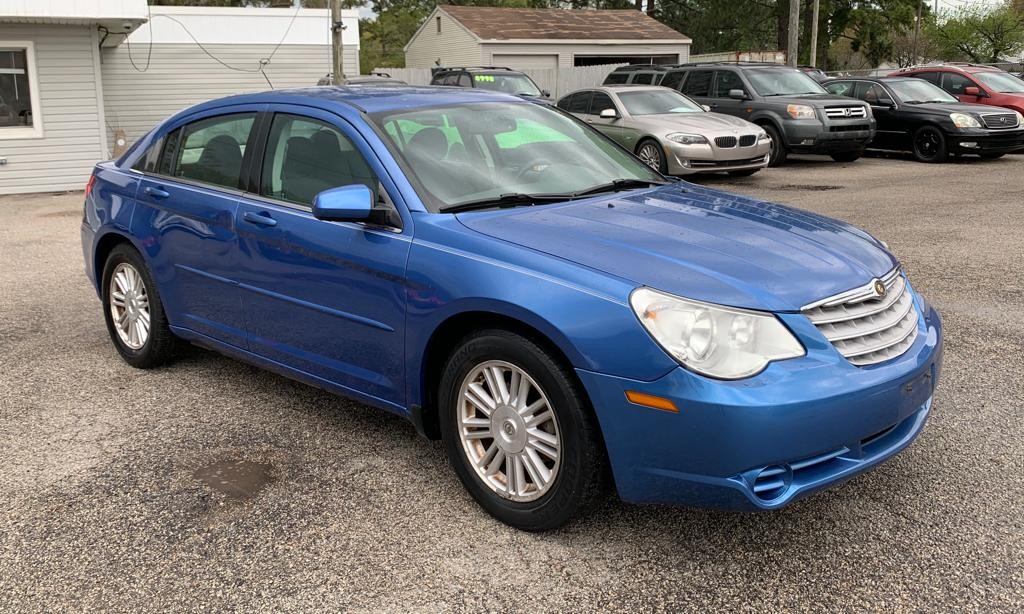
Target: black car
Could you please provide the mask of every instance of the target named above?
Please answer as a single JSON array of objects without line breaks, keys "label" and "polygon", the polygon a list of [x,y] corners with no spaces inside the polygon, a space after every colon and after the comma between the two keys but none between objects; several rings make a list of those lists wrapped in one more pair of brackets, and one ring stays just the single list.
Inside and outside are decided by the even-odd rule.
[{"label": "black car", "polygon": [[472,87],[517,95],[529,98],[550,100],[550,93],[541,89],[527,74],[506,67],[488,66],[479,67],[437,67],[432,69],[432,76],[431,85],[439,85],[465,87]]},{"label": "black car", "polygon": [[1016,111],[992,106],[958,102],[956,98],[930,82],[910,77],[882,77],[878,78],[841,78],[824,83],[825,89],[834,94],[855,97],[871,105],[877,124],[877,132],[870,148],[913,152],[916,159],[925,162],[942,162],[950,155],[972,154],[987,158],[998,158],[1005,154],[1024,150],[1024,120]]},{"label": "black car", "polygon": [[841,162],[851,162],[859,158],[874,135],[875,125],[870,108],[861,101],[828,93],[819,83],[799,69],[772,63],[715,62],[669,66],[659,85],[678,90],[715,112],[736,116],[762,126],[773,140],[769,166],[781,166],[789,153],[826,154]]}]

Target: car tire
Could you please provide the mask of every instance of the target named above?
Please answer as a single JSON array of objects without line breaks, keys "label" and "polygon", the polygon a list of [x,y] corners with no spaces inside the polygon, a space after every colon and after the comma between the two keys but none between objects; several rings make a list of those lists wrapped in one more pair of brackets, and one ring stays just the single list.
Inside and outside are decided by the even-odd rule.
[{"label": "car tire", "polygon": [[646,164],[651,167],[656,169],[660,174],[667,174],[667,162],[664,148],[654,139],[647,138],[641,140],[638,144],[636,150],[636,155]]},{"label": "car tire", "polygon": [[989,160],[993,160],[998,159],[1004,157],[1005,153],[983,153],[979,155],[982,159]]},{"label": "car tire", "polygon": [[[439,384],[439,407],[442,438],[450,462],[466,490],[490,515],[515,528],[533,532],[557,528],[590,508],[605,490],[606,456],[594,415],[572,372],[547,350],[523,336],[506,330],[481,330],[464,339],[448,359]],[[517,401],[516,390],[527,390],[527,396]]]},{"label": "car tire", "polygon": [[727,171],[728,175],[735,177],[748,177],[753,175],[761,170],[761,168],[757,168],[753,169],[749,169],[733,171]]},{"label": "car tire", "polygon": [[947,160],[948,154],[945,137],[941,130],[936,127],[927,125],[918,129],[914,134],[912,144],[914,157],[919,161],[929,163],[940,163]]},{"label": "car tire", "polygon": [[863,156],[864,150],[855,150],[857,151],[837,152],[830,155],[830,156],[834,161],[844,163],[854,162]]},{"label": "car tire", "polygon": [[781,134],[775,126],[771,124],[763,124],[763,128],[769,136],[771,145],[770,148],[768,167],[778,167],[785,163],[789,153]]},{"label": "car tire", "polygon": [[124,360],[133,367],[144,369],[154,368],[167,363],[173,358],[177,341],[170,329],[162,304],[159,291],[148,268],[139,253],[132,247],[126,244],[120,244],[111,251],[104,266],[101,287],[103,308],[108,332],[116,348]]}]

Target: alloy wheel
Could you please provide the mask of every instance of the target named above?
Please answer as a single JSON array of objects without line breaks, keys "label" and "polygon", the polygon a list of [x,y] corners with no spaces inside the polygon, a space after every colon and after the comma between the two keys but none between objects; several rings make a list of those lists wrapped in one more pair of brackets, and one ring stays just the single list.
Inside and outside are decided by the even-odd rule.
[{"label": "alloy wheel", "polygon": [[925,158],[933,158],[937,155],[940,145],[939,136],[934,132],[926,130],[918,134],[915,140],[915,145],[920,155]]},{"label": "alloy wheel", "polygon": [[500,496],[518,502],[534,501],[544,495],[553,484],[559,472],[562,442],[555,414],[545,392],[523,369],[505,361],[488,361],[474,367],[463,380],[459,391],[458,428],[463,450],[480,480],[491,490]]},{"label": "alloy wheel", "polygon": [[657,145],[649,142],[643,145],[638,152],[638,157],[645,163],[652,168],[660,171],[661,165],[661,151]]},{"label": "alloy wheel", "polygon": [[139,350],[145,345],[149,337],[151,324],[151,316],[148,294],[141,276],[137,269],[129,263],[122,262],[115,268],[110,280],[109,295],[110,309],[114,327],[121,342],[133,350]]}]

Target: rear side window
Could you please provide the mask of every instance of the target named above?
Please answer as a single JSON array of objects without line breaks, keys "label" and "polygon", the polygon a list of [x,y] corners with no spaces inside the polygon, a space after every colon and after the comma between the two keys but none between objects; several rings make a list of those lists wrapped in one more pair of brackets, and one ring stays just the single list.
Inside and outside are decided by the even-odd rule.
[{"label": "rear side window", "polygon": [[940,85],[942,73],[933,71],[931,72],[925,72],[912,75],[913,77],[922,79],[927,81],[936,85]]},{"label": "rear side window", "polygon": [[378,182],[375,175],[363,156],[346,136],[333,126],[315,119],[284,114],[276,114],[273,121],[261,173],[261,195],[304,205],[311,205],[315,196],[324,190],[345,185],[364,184],[376,193]]},{"label": "rear side window", "polygon": [[830,83],[824,85],[825,88],[829,93],[841,96],[853,97],[853,82],[842,81]]},{"label": "rear side window", "polygon": [[654,73],[640,72],[642,73],[636,73],[632,83],[636,84],[640,84],[647,85],[652,84]]},{"label": "rear side window", "polygon": [[132,166],[132,169],[147,173],[156,173],[160,157],[164,149],[164,144],[166,140],[166,135],[154,142],[147,150],[144,155],[137,160]]},{"label": "rear side window", "polygon": [[683,93],[691,96],[704,97],[708,97],[710,93],[713,71],[692,71],[689,74],[682,88]]},{"label": "rear side window", "polygon": [[458,76],[456,83],[458,86],[465,87],[472,87],[472,83],[469,75],[464,73]]},{"label": "rear side window", "polygon": [[600,115],[601,111],[608,109],[613,109],[615,108],[614,104],[609,96],[603,92],[594,92],[590,107],[589,114],[594,115]]},{"label": "rear side window", "polygon": [[616,84],[626,84],[629,76],[627,73],[619,72],[611,72],[605,79],[603,83],[607,85]]},{"label": "rear side window", "polygon": [[948,92],[955,95],[962,95],[967,87],[976,87],[976,84],[970,79],[960,74],[956,73],[947,72],[942,74],[942,88]]},{"label": "rear side window", "polygon": [[662,86],[678,90],[685,73],[680,71],[666,73],[660,84]]},{"label": "rear side window", "polygon": [[571,113],[587,114],[589,110],[591,98],[593,93],[589,91],[584,92],[580,92],[572,96],[565,109],[567,111]]},{"label": "rear side window", "polygon": [[175,156],[174,176],[200,182],[234,189],[239,187],[243,154],[255,119],[256,113],[244,113],[209,118],[186,125],[182,130],[181,143]]}]

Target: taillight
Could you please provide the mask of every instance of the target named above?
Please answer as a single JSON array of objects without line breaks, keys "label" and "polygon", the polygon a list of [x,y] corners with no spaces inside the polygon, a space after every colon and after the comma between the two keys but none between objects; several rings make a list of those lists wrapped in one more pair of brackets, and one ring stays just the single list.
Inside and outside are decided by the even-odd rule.
[{"label": "taillight", "polygon": [[86,198],[90,195],[93,187],[96,180],[96,175],[90,175],[84,190]]}]

